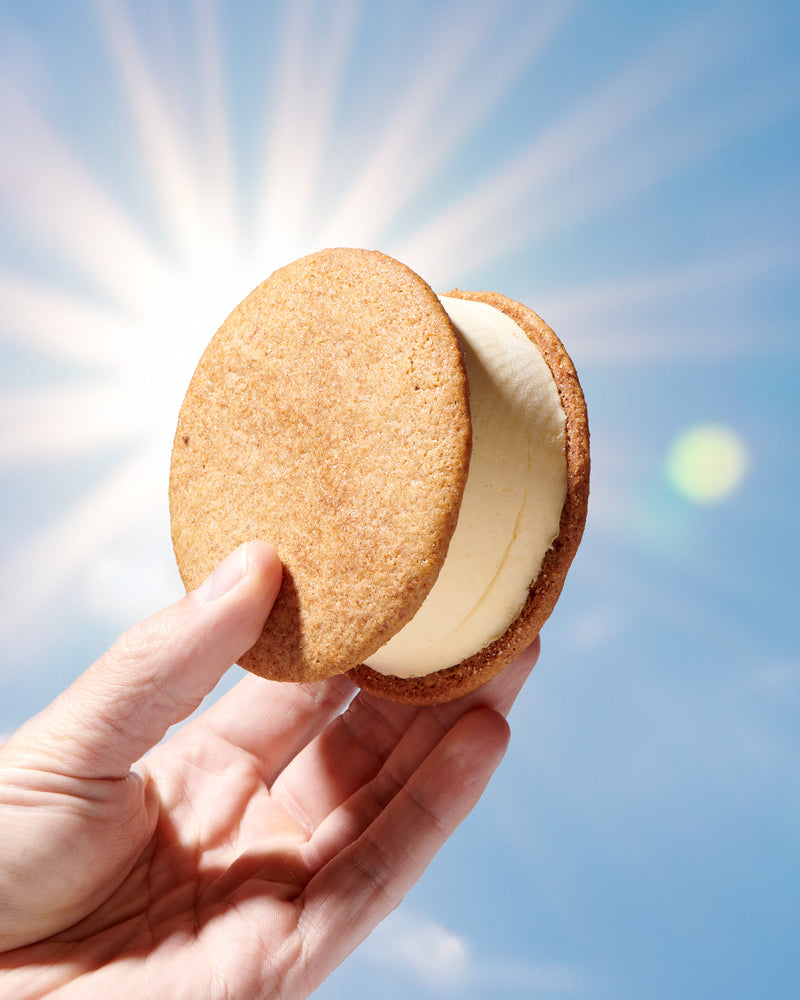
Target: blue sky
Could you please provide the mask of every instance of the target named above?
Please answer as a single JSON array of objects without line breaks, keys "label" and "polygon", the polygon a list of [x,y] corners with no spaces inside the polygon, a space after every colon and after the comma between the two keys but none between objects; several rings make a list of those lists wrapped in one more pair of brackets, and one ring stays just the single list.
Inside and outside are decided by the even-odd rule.
[{"label": "blue sky", "polygon": [[405,260],[437,288],[491,288],[531,304],[561,334],[579,368],[591,415],[594,479],[588,531],[557,611],[544,630],[541,660],[514,713],[512,749],[483,802],[400,909],[319,992],[319,997],[531,997],[625,1000],[796,995],[800,922],[800,665],[796,648],[800,225],[800,17],[795,4],[776,2],[506,2],[86,3],[0,2],[0,530],[1,734],[41,707],[125,627],[180,593],[169,545],[165,481],[175,415],[199,352],[231,307],[276,266],[323,245],[372,245]]}]

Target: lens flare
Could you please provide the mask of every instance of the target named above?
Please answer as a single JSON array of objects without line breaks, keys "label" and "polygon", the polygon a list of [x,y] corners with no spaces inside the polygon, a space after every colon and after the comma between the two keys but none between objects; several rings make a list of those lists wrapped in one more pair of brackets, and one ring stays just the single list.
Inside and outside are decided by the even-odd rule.
[{"label": "lens flare", "polygon": [[747,449],[739,436],[732,429],[720,424],[700,424],[688,428],[677,437],[670,450],[667,461],[667,476],[673,487],[686,498],[699,504],[712,504],[722,501],[734,493],[740,485],[747,471],[748,463]]}]

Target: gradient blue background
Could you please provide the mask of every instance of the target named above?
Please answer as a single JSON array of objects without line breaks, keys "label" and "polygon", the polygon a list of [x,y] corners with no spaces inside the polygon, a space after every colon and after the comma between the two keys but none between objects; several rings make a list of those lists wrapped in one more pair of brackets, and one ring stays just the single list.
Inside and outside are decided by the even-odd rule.
[{"label": "gradient blue background", "polygon": [[[800,13],[793,2],[597,2],[109,3],[6,2],[0,3],[0,628],[0,734],[7,733],[52,697],[127,625],[180,594],[167,538],[166,473],[175,413],[199,352],[227,311],[274,267],[322,245],[376,246],[407,261],[441,291],[453,286],[496,289],[530,304],[562,335],[578,366],[590,408],[594,474],[589,526],[557,613],[544,630],[542,658],[512,717],[513,746],[485,798],[404,904],[320,990],[318,996],[630,999],[797,997],[800,839],[800,667],[797,650],[798,365],[800,154]],[[714,501],[699,502],[668,471],[680,435],[706,423],[725,428],[744,456],[743,473]]]}]

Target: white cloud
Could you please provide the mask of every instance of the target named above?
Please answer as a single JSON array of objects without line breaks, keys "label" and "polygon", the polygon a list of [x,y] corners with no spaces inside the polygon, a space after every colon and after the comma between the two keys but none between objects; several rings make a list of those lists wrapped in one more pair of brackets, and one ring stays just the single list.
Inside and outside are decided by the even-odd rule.
[{"label": "white cloud", "polygon": [[438,987],[455,987],[463,984],[470,976],[471,964],[468,944],[462,937],[423,915],[403,909],[394,913],[377,928],[368,941],[365,950],[366,957],[375,962],[404,972],[427,985]]},{"label": "white cloud", "polygon": [[416,981],[421,988],[436,994],[451,991],[459,996],[487,996],[504,987],[525,991],[533,997],[575,997],[582,994],[585,978],[579,969],[567,963],[552,961],[527,960],[499,955],[482,954],[468,939],[422,913],[403,906],[380,925],[364,945],[361,954],[370,964],[379,966],[393,975],[400,975]]}]

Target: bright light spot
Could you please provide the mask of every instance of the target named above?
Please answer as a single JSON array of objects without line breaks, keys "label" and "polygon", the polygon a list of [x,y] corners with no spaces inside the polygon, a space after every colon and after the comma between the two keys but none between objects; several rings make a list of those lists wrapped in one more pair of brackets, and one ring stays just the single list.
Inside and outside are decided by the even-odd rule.
[{"label": "bright light spot", "polygon": [[668,478],[677,491],[692,501],[703,504],[713,504],[730,496],[740,485],[747,469],[748,457],[744,443],[732,430],[722,425],[704,424],[688,428],[675,441],[668,456],[667,465]]}]

